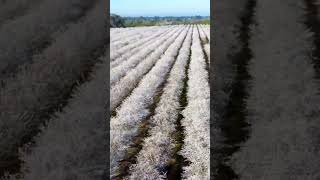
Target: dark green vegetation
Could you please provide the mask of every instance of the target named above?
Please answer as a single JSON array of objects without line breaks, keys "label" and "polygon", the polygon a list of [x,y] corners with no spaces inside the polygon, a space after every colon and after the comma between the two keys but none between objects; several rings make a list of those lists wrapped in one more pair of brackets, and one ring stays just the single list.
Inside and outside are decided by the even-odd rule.
[{"label": "dark green vegetation", "polygon": [[110,27],[125,27],[124,24],[124,19],[121,17],[117,15],[113,14],[111,14],[110,17]]},{"label": "dark green vegetation", "polygon": [[110,19],[110,26],[113,27],[128,27],[149,26],[167,25],[188,24],[210,24],[210,17],[208,16],[187,16],[175,17],[171,16],[161,17],[156,16],[154,17],[120,17],[119,15],[111,14]]}]

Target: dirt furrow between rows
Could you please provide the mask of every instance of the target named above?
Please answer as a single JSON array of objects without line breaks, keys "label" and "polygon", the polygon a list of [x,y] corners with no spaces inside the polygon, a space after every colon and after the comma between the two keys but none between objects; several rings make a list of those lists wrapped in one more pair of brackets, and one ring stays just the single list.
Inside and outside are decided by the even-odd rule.
[{"label": "dirt furrow between rows", "polygon": [[206,52],[205,49],[204,45],[210,41],[208,39],[205,35],[205,40],[202,39],[200,35],[199,25],[198,27],[197,25],[197,29],[199,36],[199,38],[201,42],[201,45],[205,60],[206,64],[206,69],[209,73],[209,67],[210,69],[209,64],[209,58],[210,58]]},{"label": "dirt furrow between rows", "polygon": [[304,23],[307,28],[313,33],[312,36],[313,46],[314,46],[311,53],[311,57],[310,58],[312,59],[314,68],[316,73],[316,79],[320,79],[320,23],[319,16],[320,18],[319,11],[319,5],[316,3],[319,3],[315,0],[304,0],[305,8],[305,19]]},{"label": "dirt furrow between rows", "polygon": [[216,176],[215,178],[223,180],[230,180],[239,177],[234,171],[228,164],[228,161],[232,154],[239,150],[241,142],[242,144],[249,136],[249,125],[246,119],[247,116],[246,99],[248,96],[248,87],[251,77],[248,70],[248,64],[252,58],[252,54],[251,50],[249,46],[250,36],[250,27],[254,20],[254,13],[256,4],[256,0],[248,0],[246,4],[245,10],[241,17],[241,23],[239,35],[238,37],[241,44],[241,48],[239,52],[235,53],[232,58],[235,66],[235,76],[233,82],[231,86],[231,92],[229,101],[226,107],[226,112],[222,118],[222,122],[220,122],[220,128],[224,137],[223,147],[221,148],[219,153],[222,157],[218,166]]},{"label": "dirt furrow between rows", "polygon": [[174,135],[174,137],[176,144],[173,153],[173,159],[172,161],[167,168],[168,168],[167,178],[170,180],[178,180],[182,179],[183,167],[188,165],[188,163],[186,159],[181,155],[179,153],[182,149],[184,143],[185,135],[184,129],[181,123],[181,122],[183,118],[182,111],[184,110],[188,103],[187,101],[188,81],[189,80],[188,73],[189,68],[191,59],[191,55],[192,51],[191,52],[192,40],[192,32],[191,35],[191,43],[189,52],[189,56],[186,67],[185,68],[185,77],[183,81],[183,87],[182,92],[179,99],[180,109],[176,122],[176,131]]}]

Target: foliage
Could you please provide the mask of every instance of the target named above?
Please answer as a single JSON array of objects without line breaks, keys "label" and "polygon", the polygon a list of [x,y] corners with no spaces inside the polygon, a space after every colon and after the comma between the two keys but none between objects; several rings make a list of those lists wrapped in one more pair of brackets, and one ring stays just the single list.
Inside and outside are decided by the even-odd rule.
[{"label": "foliage", "polygon": [[110,27],[125,27],[124,23],[125,25],[125,23],[123,18],[118,15],[114,14],[111,14],[110,17]]},{"label": "foliage", "polygon": [[187,24],[210,24],[210,17],[206,16],[180,16],[176,17],[172,16],[158,17],[160,16],[148,17],[142,17],[144,16],[136,17],[121,17],[117,15],[113,15],[112,17],[116,17],[124,21],[120,23],[123,23],[123,26],[114,26],[117,27],[129,27],[148,26],[168,25]]}]

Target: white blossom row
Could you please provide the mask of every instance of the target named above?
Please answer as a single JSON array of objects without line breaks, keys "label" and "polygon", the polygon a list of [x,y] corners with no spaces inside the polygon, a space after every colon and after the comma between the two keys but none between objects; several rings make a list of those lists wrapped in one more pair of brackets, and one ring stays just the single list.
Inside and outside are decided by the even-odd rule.
[{"label": "white blossom row", "polygon": [[113,111],[122,101],[136,86],[143,76],[150,70],[163,54],[167,49],[175,40],[175,39],[178,35],[178,33],[177,33],[160,46],[152,53],[145,59],[139,63],[136,67],[128,71],[127,75],[125,76],[111,87],[110,98],[111,103],[110,106],[110,110]]},{"label": "white blossom row", "polygon": [[[119,40],[115,42],[110,43],[110,51],[111,55],[110,58],[112,62],[115,58],[113,53],[120,54],[117,52],[121,49],[118,48],[123,48],[128,45],[133,45],[130,43],[134,42],[137,43],[137,41],[141,41],[143,39],[150,37],[150,36],[159,33],[157,32],[162,32],[165,28],[161,27],[157,28],[155,28],[148,30],[141,30],[136,32],[135,34],[129,35],[121,34],[122,38]],[[111,32],[110,34],[111,38],[113,35]],[[170,28],[167,28],[165,29],[167,30]]]},{"label": "white blossom row", "polygon": [[[115,28],[114,31],[110,31],[110,43],[115,43],[115,42],[123,40],[123,39],[128,37],[134,35],[138,34],[139,32],[150,31],[154,30],[159,29],[158,26],[152,26],[150,27],[137,27],[119,28]],[[161,28],[165,28],[167,27],[163,26]]]},{"label": "white blossom row", "polygon": [[[177,43],[173,43],[148,74],[142,79],[137,88],[135,88],[129,97],[123,101],[122,105],[117,109],[117,115],[111,118],[110,126],[111,146],[111,154],[110,161],[111,175],[117,167],[118,162],[123,156],[125,151],[131,143],[131,140],[136,133],[139,123],[145,119],[150,113],[149,107],[153,104],[156,93],[158,89],[165,80],[167,75],[169,72],[171,67],[175,61],[175,56],[177,55],[180,45],[177,45]],[[181,43],[184,36],[185,38],[187,31],[185,26],[182,34],[181,32],[176,40]]]},{"label": "white blossom row", "polygon": [[122,57],[125,53],[133,55],[132,54],[131,50],[140,50],[147,43],[153,40],[153,42],[155,38],[159,38],[159,35],[161,38],[161,35],[165,34],[170,29],[166,29],[158,28],[160,29],[156,32],[152,31],[146,31],[142,34],[144,34],[139,40],[133,41],[131,42],[133,43],[128,43],[131,41],[126,41],[127,45],[120,47],[114,48],[116,47],[110,48],[110,60],[112,65],[111,68],[112,68],[116,65],[122,62],[121,59],[123,59]]},{"label": "white blossom row", "polygon": [[192,34],[192,28],[190,28],[186,38],[180,50],[175,63],[171,71],[159,103],[155,111],[155,115],[150,119],[153,126],[150,132],[150,136],[145,139],[142,150],[140,152],[137,157],[137,164],[134,164],[130,169],[131,174],[129,179],[141,179],[156,180],[166,176],[160,170],[165,167],[172,156],[172,150],[175,146],[175,142],[172,136],[176,129],[175,125],[180,109],[180,103],[179,103],[184,84],[184,80],[186,77],[185,69],[189,59]]},{"label": "white blossom row", "polygon": [[179,28],[174,28],[172,31],[161,38],[159,39],[157,39],[151,44],[146,47],[141,51],[133,55],[122,63],[116,67],[110,70],[111,77],[110,78],[110,85],[112,86],[117,82],[124,76],[126,75],[129,70],[133,68],[149,55],[149,54],[157,49],[161,44],[170,42],[172,42],[167,40],[173,40],[172,36],[177,33],[181,30],[181,27],[177,27]]},{"label": "white blossom row", "polygon": [[181,153],[190,163],[190,165],[184,168],[183,178],[191,180],[210,180],[210,126],[209,122],[210,116],[210,95],[208,77],[208,73],[206,70],[206,65],[197,29],[193,29],[193,40],[191,48],[191,60],[188,75],[189,79],[188,84],[187,96],[188,104],[183,111],[184,118],[182,122],[186,136],[185,136],[183,148]]}]

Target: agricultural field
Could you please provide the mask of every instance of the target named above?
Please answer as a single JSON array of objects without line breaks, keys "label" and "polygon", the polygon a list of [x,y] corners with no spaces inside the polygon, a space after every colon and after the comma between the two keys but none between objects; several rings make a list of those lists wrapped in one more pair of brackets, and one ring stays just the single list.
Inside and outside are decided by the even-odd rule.
[{"label": "agricultural field", "polygon": [[110,109],[111,113],[110,128],[110,163],[111,179],[158,179],[162,178],[173,179],[210,179],[210,173],[210,127],[209,123],[210,115],[209,69],[210,59],[210,29],[208,25],[179,25],[124,28],[111,28],[110,35]]},{"label": "agricultural field", "polygon": [[[88,180],[109,179],[108,164],[111,159],[112,176],[117,179],[122,178],[140,179],[146,177],[157,179],[163,176],[193,178],[209,178],[209,126],[209,84],[208,71],[210,47],[209,25],[197,25],[160,26],[129,28],[112,28],[109,38],[107,26],[107,1],[95,0],[73,0],[69,1],[59,0],[14,0],[0,2],[0,180],[67,180],[71,179]],[[110,122],[111,128],[110,149],[107,138],[109,133],[106,128]],[[111,148],[111,157],[107,155]]]}]

